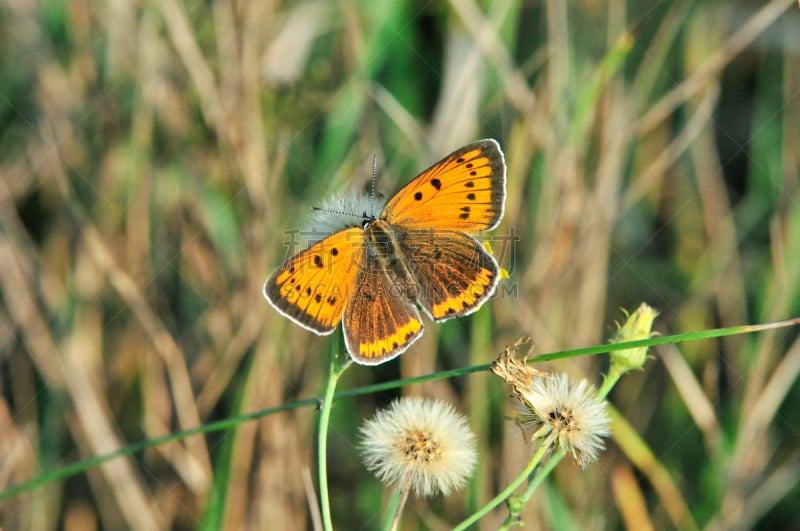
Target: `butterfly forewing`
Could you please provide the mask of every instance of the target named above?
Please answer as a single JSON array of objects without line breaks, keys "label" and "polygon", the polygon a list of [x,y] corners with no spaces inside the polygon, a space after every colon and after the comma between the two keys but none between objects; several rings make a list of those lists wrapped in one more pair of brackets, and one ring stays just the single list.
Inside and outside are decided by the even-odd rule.
[{"label": "butterfly forewing", "polygon": [[495,291],[499,278],[499,266],[495,260],[478,241],[463,232],[439,229],[408,230],[402,244],[409,270],[415,277],[419,286],[418,301],[434,319],[438,321],[469,314],[477,310]]},{"label": "butterfly forewing", "polygon": [[264,285],[264,296],[279,312],[305,328],[319,334],[329,334],[335,329],[341,319],[346,305],[353,296],[355,279],[362,265],[364,254],[363,228],[357,227],[338,232],[310,246],[287,261],[271,275]]},{"label": "butterfly forewing", "polygon": [[345,341],[349,352],[355,361],[369,365],[381,363],[395,357],[405,351],[424,331],[417,309],[398,289],[391,281],[377,260],[366,260],[356,282],[355,293],[344,312],[343,325]]},{"label": "butterfly forewing", "polygon": [[434,227],[472,232],[494,228],[502,217],[505,199],[505,164],[503,154],[497,142],[488,138],[461,148],[421,173],[393,197],[382,211],[381,218],[389,222],[411,228],[421,227],[428,228]]}]

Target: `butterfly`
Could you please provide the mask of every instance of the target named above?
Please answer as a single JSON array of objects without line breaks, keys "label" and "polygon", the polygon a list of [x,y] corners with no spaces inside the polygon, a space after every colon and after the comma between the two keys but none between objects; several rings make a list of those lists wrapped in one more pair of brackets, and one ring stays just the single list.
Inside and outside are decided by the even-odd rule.
[{"label": "butterfly", "polygon": [[500,268],[494,257],[470,233],[496,228],[503,216],[506,184],[506,167],[502,150],[496,140],[486,139],[462,147],[419,174],[390,199],[377,217],[365,211],[358,222],[326,237],[290,258],[273,272],[264,284],[263,293],[267,300],[277,311],[302,327],[320,335],[332,334],[341,320],[347,350],[355,362],[367,365],[381,364],[401,354],[422,335],[424,327],[418,310],[418,305],[436,322],[472,313],[493,295],[500,278]]}]

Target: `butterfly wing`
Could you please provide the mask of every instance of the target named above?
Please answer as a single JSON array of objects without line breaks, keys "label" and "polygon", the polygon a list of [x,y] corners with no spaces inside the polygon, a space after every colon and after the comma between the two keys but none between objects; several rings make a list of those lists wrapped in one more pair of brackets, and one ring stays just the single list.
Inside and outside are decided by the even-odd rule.
[{"label": "butterfly wing", "polygon": [[403,230],[405,236],[402,240],[403,253],[408,263],[409,271],[415,276],[418,286],[417,300],[435,321],[442,321],[453,317],[467,315],[477,310],[494,292],[500,277],[499,266],[496,261],[478,241],[463,232],[452,230],[430,229]]},{"label": "butterfly wing", "polygon": [[486,139],[468,145],[454,152],[421,173],[398,192],[386,205],[380,217],[388,222],[412,229],[418,227],[434,227],[472,232],[494,228],[502,218],[505,200],[506,167],[503,154],[498,143],[491,139]]},{"label": "butterfly wing", "polygon": [[386,274],[378,260],[365,260],[356,282],[355,293],[344,311],[343,326],[345,342],[351,357],[360,364],[373,365],[385,362],[401,354],[423,334],[423,327],[419,314],[413,303],[400,293]]},{"label": "butterfly wing", "polygon": [[344,230],[327,237],[289,259],[272,274],[266,282],[263,289],[264,296],[277,311],[301,326],[320,335],[330,334],[337,326],[355,289],[355,281],[364,260],[364,238],[363,229],[357,227]]}]

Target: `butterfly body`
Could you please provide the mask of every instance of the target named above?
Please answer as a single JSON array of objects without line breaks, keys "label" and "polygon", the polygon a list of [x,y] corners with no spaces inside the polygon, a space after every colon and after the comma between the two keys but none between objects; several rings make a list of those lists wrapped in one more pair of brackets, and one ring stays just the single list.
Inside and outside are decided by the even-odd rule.
[{"label": "butterfly body", "polygon": [[[365,228],[365,261],[375,260],[379,264],[378,271],[388,275],[391,285],[396,287],[396,294],[411,302],[416,302],[416,283],[413,275],[409,268],[408,248],[403,244],[409,232],[399,226],[393,225],[382,219],[369,222]],[[362,282],[370,279],[361,277]]]},{"label": "butterfly body", "polygon": [[420,337],[424,329],[417,307],[421,307],[436,322],[474,312],[493,294],[500,276],[498,264],[477,240],[467,233],[495,228],[502,216],[505,193],[505,165],[502,152],[495,140],[483,140],[461,148],[419,175],[392,197],[378,218],[365,214],[360,226],[346,228],[327,237],[291,258],[274,272],[264,285],[265,298],[281,313],[305,328],[319,334],[330,334],[342,321],[347,349],[355,361],[364,364],[377,364],[396,357]]}]

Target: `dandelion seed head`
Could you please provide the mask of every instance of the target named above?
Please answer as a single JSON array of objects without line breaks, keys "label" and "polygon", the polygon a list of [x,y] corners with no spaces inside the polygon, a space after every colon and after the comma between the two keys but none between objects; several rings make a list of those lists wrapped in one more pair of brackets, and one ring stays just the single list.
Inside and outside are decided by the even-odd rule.
[{"label": "dandelion seed head", "polygon": [[571,385],[565,373],[535,379],[528,388],[518,390],[525,409],[520,415],[520,422],[527,428],[535,432],[533,437],[542,439],[544,443],[556,446],[570,453],[578,464],[584,468],[597,459],[598,452],[605,448],[602,438],[610,435],[610,420],[606,411],[606,402],[597,399],[594,388],[585,380],[581,380],[575,385]]},{"label": "dandelion seed head", "polygon": [[429,497],[440,492],[446,495],[463,487],[471,474],[477,461],[476,438],[469,426],[466,418],[447,403],[416,397],[397,399],[386,409],[382,410],[362,425],[360,451],[366,467],[385,483],[399,489],[409,486],[418,496]]}]

